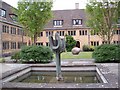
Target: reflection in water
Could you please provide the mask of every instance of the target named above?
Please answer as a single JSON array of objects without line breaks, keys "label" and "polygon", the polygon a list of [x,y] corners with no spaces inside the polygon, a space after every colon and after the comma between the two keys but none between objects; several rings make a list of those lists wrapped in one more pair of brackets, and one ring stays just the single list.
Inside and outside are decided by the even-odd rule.
[{"label": "reflection in water", "polygon": [[98,79],[97,75],[98,76],[96,72],[62,72],[62,73],[64,80],[62,81],[57,81],[56,78],[56,73],[54,72],[30,72],[26,74],[20,77],[19,77],[12,81],[13,82],[19,82],[34,83],[100,83],[100,79],[99,81]]}]

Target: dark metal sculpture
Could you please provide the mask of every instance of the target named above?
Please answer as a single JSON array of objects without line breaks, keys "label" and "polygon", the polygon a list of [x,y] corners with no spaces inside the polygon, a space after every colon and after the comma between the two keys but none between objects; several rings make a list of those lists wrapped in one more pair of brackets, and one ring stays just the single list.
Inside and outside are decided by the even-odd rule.
[{"label": "dark metal sculpture", "polygon": [[59,80],[63,80],[63,78],[61,72],[61,61],[60,54],[65,51],[65,39],[60,39],[60,37],[58,33],[55,34],[55,39],[54,41],[53,36],[49,36],[49,43],[51,48],[55,54],[56,56],[56,77],[59,82]]}]

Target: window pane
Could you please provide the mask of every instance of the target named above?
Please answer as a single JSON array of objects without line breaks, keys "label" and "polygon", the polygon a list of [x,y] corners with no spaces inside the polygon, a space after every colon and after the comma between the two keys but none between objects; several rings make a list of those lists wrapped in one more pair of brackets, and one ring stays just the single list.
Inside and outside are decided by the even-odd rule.
[{"label": "window pane", "polygon": [[87,30],[85,30],[85,35],[87,35]]},{"label": "window pane", "polygon": [[4,17],[5,19],[6,17],[6,10],[2,9],[0,9],[0,16]]},{"label": "window pane", "polygon": [[48,37],[48,32],[46,32],[46,37]]},{"label": "window pane", "polygon": [[75,25],[81,25],[82,24],[82,20],[80,19],[74,19],[72,21],[74,26]]},{"label": "window pane", "polygon": [[53,25],[56,26],[62,26],[63,24],[63,20],[53,20]]},{"label": "window pane", "polygon": [[81,34],[81,29],[79,32],[80,36]]},{"label": "window pane", "polygon": [[74,31],[74,35],[76,35],[76,31]]},{"label": "window pane", "polygon": [[82,32],[82,35],[84,35],[84,29]]}]

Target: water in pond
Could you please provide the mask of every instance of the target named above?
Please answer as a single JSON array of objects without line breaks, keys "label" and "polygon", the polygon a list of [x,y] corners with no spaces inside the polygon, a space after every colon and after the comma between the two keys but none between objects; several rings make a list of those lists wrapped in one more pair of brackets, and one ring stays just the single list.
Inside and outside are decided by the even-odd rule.
[{"label": "water in pond", "polygon": [[100,79],[99,81],[98,76],[96,72],[62,72],[62,73],[64,80],[62,81],[57,81],[55,75],[57,73],[53,72],[30,72],[26,74],[20,77],[19,77],[12,81],[10,82],[18,82],[33,83],[100,83]]}]

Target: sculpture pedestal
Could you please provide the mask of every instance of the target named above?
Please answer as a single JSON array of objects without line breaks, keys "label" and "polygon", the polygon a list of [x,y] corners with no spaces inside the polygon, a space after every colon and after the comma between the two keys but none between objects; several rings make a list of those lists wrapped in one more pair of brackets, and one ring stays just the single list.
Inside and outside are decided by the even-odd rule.
[{"label": "sculpture pedestal", "polygon": [[57,76],[56,75],[56,79],[59,81],[63,80],[63,78],[61,74]]},{"label": "sculpture pedestal", "polygon": [[56,52],[56,78],[58,81],[63,80],[63,78],[61,72],[61,64],[60,53],[58,52]]}]

